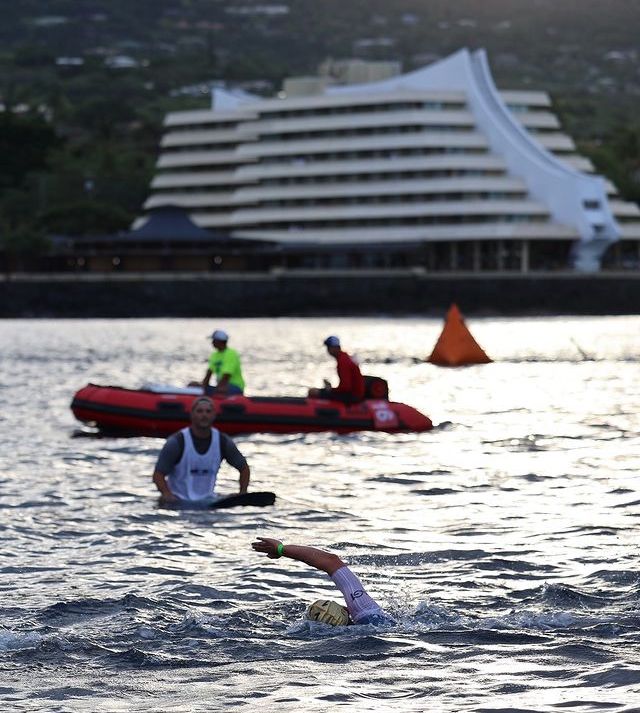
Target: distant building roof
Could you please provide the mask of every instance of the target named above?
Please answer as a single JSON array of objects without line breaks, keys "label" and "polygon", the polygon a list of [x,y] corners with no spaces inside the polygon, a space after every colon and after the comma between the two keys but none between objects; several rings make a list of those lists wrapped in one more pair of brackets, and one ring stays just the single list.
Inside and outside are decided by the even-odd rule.
[{"label": "distant building roof", "polygon": [[162,241],[177,242],[184,241],[194,242],[198,241],[207,242],[228,242],[232,240],[227,234],[211,231],[200,227],[195,224],[183,208],[173,205],[165,205],[150,210],[148,218],[141,226],[126,233],[119,234],[118,239],[126,239],[138,241]]},{"label": "distant building roof", "polygon": [[[52,236],[54,243],[59,248],[71,247],[80,248],[92,247],[99,250],[112,249],[116,246],[123,248],[142,248],[146,251],[153,251],[160,245],[173,251],[180,252],[181,245],[189,249],[204,250],[213,248],[232,251],[242,248],[252,248],[261,251],[268,250],[277,245],[276,241],[231,236],[225,232],[201,228],[194,223],[182,207],[168,204],[150,209],[148,215],[139,226],[131,230],[112,234],[80,236],[81,237]],[[193,243],[199,244],[197,249]]]}]

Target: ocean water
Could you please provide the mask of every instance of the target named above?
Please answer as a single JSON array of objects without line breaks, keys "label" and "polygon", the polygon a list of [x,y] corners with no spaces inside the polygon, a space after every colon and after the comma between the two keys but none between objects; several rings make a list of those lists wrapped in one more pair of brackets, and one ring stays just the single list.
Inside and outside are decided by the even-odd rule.
[{"label": "ocean water", "polygon": [[[446,370],[424,362],[442,327],[437,319],[379,317],[362,319],[140,320],[12,320],[0,322],[0,710],[5,711],[493,711],[640,711],[640,571],[637,564],[640,511],[640,317],[468,319],[472,333],[495,361],[488,365]],[[412,404],[429,415],[437,427],[426,434],[254,435],[235,439],[251,464],[253,489],[277,491],[276,506],[213,512],[160,509],[150,476],[162,441],[146,438],[80,438],[69,405],[74,392],[88,381],[136,387],[147,381],[182,384],[203,375],[212,328],[226,328],[243,359],[249,394],[296,395],[334,375],[334,364],[321,346],[325,335],[336,332],[368,372],[388,378],[392,399]],[[331,628],[302,620],[305,604],[318,597],[340,598],[328,577],[292,560],[271,561],[251,551],[250,542],[259,535],[328,548],[349,562],[368,590],[398,621],[395,626]],[[234,492],[238,474],[226,467],[219,476],[220,492]]]}]

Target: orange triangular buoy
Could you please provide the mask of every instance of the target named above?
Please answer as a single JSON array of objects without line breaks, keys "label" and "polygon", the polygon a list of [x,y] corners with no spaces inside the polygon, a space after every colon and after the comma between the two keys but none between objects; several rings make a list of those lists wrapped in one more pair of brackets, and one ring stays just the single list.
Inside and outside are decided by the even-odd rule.
[{"label": "orange triangular buoy", "polygon": [[448,311],[442,332],[432,352],[426,361],[441,366],[456,366],[488,363],[492,361],[478,344],[470,333],[456,304],[452,304]]}]

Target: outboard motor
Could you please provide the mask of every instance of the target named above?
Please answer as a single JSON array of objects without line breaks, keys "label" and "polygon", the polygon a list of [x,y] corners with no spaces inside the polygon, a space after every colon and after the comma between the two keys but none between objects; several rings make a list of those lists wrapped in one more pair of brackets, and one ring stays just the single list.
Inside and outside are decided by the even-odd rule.
[{"label": "outboard motor", "polygon": [[365,383],[365,399],[374,399],[389,400],[389,395],[388,382],[384,379],[380,377],[367,375],[362,375]]}]

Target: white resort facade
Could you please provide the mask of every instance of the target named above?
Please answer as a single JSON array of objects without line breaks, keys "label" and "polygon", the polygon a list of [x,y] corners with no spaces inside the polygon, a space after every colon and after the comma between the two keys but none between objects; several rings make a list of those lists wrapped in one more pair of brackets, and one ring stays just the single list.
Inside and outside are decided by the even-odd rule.
[{"label": "white resort facade", "polygon": [[640,209],[634,204],[622,201],[610,181],[595,174],[591,161],[577,154],[573,140],[563,132],[545,92],[497,90],[484,52],[462,50],[443,60],[408,74],[393,73],[392,63],[346,63],[340,66],[346,77],[377,80],[338,84],[323,77],[289,80],[280,96],[270,99],[214,88],[211,109],[169,113],[156,170],[145,210],[180,205],[198,226],[234,238],[249,239],[277,251],[284,268],[339,268],[420,267],[426,270],[460,272],[566,270],[593,272],[605,267],[637,269],[640,264]]}]

